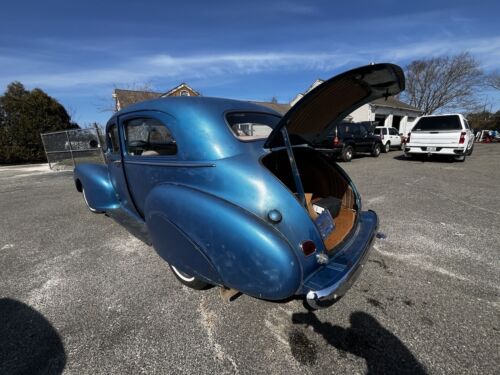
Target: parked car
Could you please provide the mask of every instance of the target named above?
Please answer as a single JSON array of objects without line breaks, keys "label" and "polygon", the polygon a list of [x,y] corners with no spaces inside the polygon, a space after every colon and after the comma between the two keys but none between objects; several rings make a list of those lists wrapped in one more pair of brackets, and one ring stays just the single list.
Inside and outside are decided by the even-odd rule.
[{"label": "parked car", "polygon": [[378,157],[383,147],[381,139],[371,131],[369,125],[362,123],[343,122],[333,126],[331,131],[325,139],[319,142],[314,144],[314,147],[326,154],[334,158],[339,158],[343,161],[347,162],[351,161],[354,155],[361,153],[368,153],[374,157]]},{"label": "parked car", "polygon": [[396,128],[390,127],[376,127],[374,130],[374,134],[380,137],[382,144],[382,151],[386,153],[390,151],[391,148],[396,149],[400,149],[402,144],[402,140],[401,136]]},{"label": "parked car", "polygon": [[271,109],[248,102],[206,97],[170,97],[135,104],[113,115],[106,126],[107,165],[79,164],[74,171],[75,183],[91,212],[107,214],[155,249],[168,264],[180,282],[196,290],[216,285],[267,300],[280,300],[295,296],[303,296],[311,308],[327,307],[339,299],[350,287],[362,269],[377,231],[378,219],[375,211],[362,211],[361,198],[350,178],[337,164],[310,146],[319,137],[330,133],[330,126],[358,107],[379,97],[396,94],[404,88],[404,76],[400,67],[390,64],[376,64],[348,71],[327,81],[307,94],[283,117]]},{"label": "parked car", "polygon": [[452,156],[455,160],[464,161],[467,155],[472,155],[474,144],[474,135],[467,121],[463,115],[459,114],[447,114],[445,115],[429,115],[420,117],[410,133],[405,146],[405,155],[409,156],[414,155],[439,155]]}]

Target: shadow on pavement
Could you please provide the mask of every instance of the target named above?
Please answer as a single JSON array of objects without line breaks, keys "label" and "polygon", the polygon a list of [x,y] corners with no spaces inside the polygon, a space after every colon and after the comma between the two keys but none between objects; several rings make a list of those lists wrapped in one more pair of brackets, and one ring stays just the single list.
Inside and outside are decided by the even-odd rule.
[{"label": "shadow on pavement", "polygon": [[42,315],[24,303],[8,298],[1,298],[0,303],[0,374],[61,374],[66,364],[66,354],[61,340],[58,333]]},{"label": "shadow on pavement", "polygon": [[411,162],[424,162],[447,163],[452,163],[456,161],[453,157],[440,155],[433,155],[429,156],[425,155],[418,155],[406,156],[404,154],[393,157],[393,159]]},{"label": "shadow on pavement", "polygon": [[[312,327],[316,333],[320,334],[330,345],[342,352],[353,354],[366,360],[368,370],[367,374],[427,374],[425,368],[413,355],[410,351],[397,337],[387,330],[372,316],[363,312],[355,312],[351,314],[350,319],[351,327],[347,328],[333,325],[327,322],[321,322],[313,312],[308,313],[295,313],[292,318],[293,323]],[[311,342],[299,329],[290,333],[289,341],[292,353],[297,360],[303,364],[309,364],[314,363],[316,356],[315,344]]]}]

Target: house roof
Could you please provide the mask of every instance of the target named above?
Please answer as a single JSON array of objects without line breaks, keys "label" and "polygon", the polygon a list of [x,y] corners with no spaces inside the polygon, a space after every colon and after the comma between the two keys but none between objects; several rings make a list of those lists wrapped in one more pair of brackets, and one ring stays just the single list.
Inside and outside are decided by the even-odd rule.
[{"label": "house roof", "polygon": [[251,102],[256,104],[261,105],[274,110],[279,113],[283,115],[291,108],[291,105],[287,103],[283,103],[265,102],[251,101]]},{"label": "house roof", "polygon": [[129,90],[119,89],[115,89],[113,97],[116,99],[118,109],[122,109],[136,103],[141,102],[147,100],[158,98],[162,95],[162,93],[146,91]]},{"label": "house roof", "polygon": [[370,103],[372,105],[384,107],[396,108],[401,109],[413,111],[422,113],[423,111],[409,104],[403,102],[394,97],[391,96],[386,99],[384,98],[380,98],[375,100]]}]

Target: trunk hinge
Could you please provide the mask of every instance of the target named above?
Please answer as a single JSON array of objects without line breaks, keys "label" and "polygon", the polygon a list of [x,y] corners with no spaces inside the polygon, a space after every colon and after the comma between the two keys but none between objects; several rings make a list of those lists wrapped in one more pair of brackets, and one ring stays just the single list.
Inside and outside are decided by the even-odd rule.
[{"label": "trunk hinge", "polygon": [[283,137],[289,160],[294,180],[296,187],[299,200],[304,207],[307,208],[307,204],[304,189],[301,180],[299,171],[296,162],[293,151],[288,132],[285,125],[281,130]]}]

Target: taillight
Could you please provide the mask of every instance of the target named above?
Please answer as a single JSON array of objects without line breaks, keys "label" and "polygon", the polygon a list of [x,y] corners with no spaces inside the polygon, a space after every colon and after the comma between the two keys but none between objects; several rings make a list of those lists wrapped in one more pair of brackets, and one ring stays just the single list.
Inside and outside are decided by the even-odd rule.
[{"label": "taillight", "polygon": [[301,248],[305,256],[308,256],[313,254],[316,250],[316,246],[314,242],[310,240],[307,240],[301,243]]},{"label": "taillight", "polygon": [[465,140],[466,132],[461,132],[460,138],[459,140],[459,144],[464,144],[465,142]]},{"label": "taillight", "polygon": [[382,132],[380,136],[381,140],[384,140],[384,135]]},{"label": "taillight", "polygon": [[338,138],[336,135],[333,140],[333,145],[335,146],[339,144],[340,143]]}]

